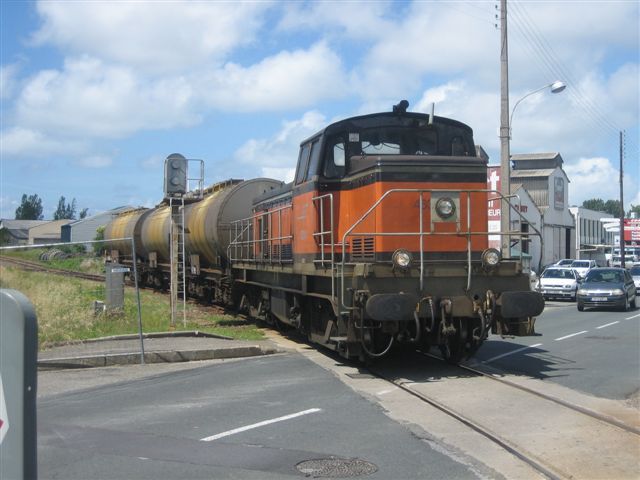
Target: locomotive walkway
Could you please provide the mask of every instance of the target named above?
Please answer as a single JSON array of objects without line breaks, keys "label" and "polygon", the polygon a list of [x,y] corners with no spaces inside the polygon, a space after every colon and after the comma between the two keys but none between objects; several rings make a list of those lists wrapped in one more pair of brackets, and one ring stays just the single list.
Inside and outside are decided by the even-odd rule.
[{"label": "locomotive walkway", "polygon": [[[165,363],[258,356],[284,352],[283,349],[270,340],[251,341],[235,340],[195,331],[185,332],[153,333],[144,334],[144,363]],[[141,364],[141,343],[138,335],[124,335],[71,343],[57,346],[38,352],[38,369],[101,367],[115,365]]]}]

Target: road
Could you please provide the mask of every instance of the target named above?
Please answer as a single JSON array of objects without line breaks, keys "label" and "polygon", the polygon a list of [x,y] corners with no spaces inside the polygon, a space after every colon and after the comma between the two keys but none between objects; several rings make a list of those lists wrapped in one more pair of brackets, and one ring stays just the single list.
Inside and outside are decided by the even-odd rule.
[{"label": "road", "polygon": [[366,469],[370,479],[459,478],[502,477],[470,458],[459,457],[444,446],[416,436],[410,429],[388,417],[379,406],[355,393],[332,374],[301,355],[288,354],[212,364],[188,370],[144,377],[82,390],[40,398],[38,406],[39,441],[39,478],[92,479],[140,479],[214,478],[272,479],[305,477],[295,466],[309,460],[343,461],[339,468],[343,475],[350,470]]},{"label": "road", "polygon": [[[373,479],[419,479],[540,478],[515,459],[435,410],[427,410],[377,380],[359,376],[358,370],[318,350],[231,361],[196,362],[192,364],[118,367],[70,372],[40,372],[44,384],[58,384],[38,398],[39,449],[39,477],[73,479],[164,478],[275,479],[309,476],[358,477]],[[557,385],[571,392],[575,390],[598,397],[619,400],[636,399],[640,380],[640,310],[620,312],[590,310],[580,313],[570,302],[550,302],[535,326],[542,335],[505,340],[492,335],[472,362],[503,372],[540,379],[544,385]],[[474,381],[433,362],[425,361],[426,386],[439,387],[450,381],[461,385]],[[519,428],[505,406],[505,422]]]},{"label": "road", "polygon": [[578,313],[575,302],[563,301],[550,301],[536,323],[536,331],[541,333],[537,336],[502,340],[496,336],[491,336],[478,352],[475,361],[509,372],[522,373],[537,378],[545,379],[572,389],[599,397],[621,400],[638,399],[640,384],[640,309],[625,312],[599,309],[589,309]]}]

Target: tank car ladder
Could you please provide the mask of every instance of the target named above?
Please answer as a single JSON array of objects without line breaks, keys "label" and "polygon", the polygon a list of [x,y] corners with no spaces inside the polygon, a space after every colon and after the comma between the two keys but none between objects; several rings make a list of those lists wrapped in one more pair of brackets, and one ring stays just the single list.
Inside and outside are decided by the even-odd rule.
[{"label": "tank car ladder", "polygon": [[175,328],[177,318],[182,317],[183,326],[186,326],[186,287],[185,264],[185,251],[184,234],[185,236],[184,198],[170,198],[171,224],[170,252],[171,262],[171,327]]}]

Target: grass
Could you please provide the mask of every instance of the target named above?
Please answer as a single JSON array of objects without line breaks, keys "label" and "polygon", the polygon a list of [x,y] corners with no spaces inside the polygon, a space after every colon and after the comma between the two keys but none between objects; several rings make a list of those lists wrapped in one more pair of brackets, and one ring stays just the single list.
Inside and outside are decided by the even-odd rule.
[{"label": "grass", "polygon": [[[12,267],[0,266],[0,287],[19,290],[28,297],[34,306],[37,315],[39,343],[41,350],[58,343],[114,335],[138,333],[137,301],[134,288],[125,287],[124,311],[116,313],[95,313],[93,304],[95,300],[105,301],[105,285],[96,282],[40,272],[28,272]],[[194,330],[228,336],[235,339],[258,340],[263,338],[262,332],[253,322],[229,315],[222,315],[214,313],[205,306],[187,304],[187,326],[183,325],[181,317],[176,323],[176,330]],[[169,295],[164,295],[148,290],[140,290],[140,296],[143,331],[147,333],[170,331],[170,312]]]}]

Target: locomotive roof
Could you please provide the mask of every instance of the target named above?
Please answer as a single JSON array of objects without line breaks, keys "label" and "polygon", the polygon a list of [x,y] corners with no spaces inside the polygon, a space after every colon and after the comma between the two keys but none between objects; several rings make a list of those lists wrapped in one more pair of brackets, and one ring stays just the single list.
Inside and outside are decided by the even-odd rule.
[{"label": "locomotive roof", "polygon": [[[428,122],[430,115],[424,113],[412,112],[405,112],[401,113],[391,112],[380,112],[376,113],[347,118],[333,123],[304,140],[301,144],[307,143],[311,139],[324,135],[329,135],[336,132],[342,132],[351,128],[355,129],[370,128],[390,126],[405,126],[418,125],[423,122]],[[454,127],[465,129],[470,135],[474,135],[471,127],[459,121],[445,117],[435,116],[434,114],[433,119],[434,124],[448,125]]]}]

